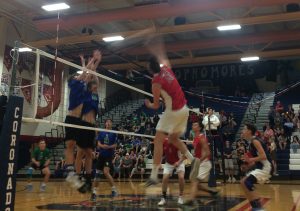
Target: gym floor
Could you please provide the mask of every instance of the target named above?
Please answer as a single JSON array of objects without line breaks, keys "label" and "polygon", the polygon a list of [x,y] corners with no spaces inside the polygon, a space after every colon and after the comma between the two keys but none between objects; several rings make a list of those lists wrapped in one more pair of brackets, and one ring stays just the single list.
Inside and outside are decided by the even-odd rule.
[{"label": "gym floor", "polygon": [[[250,207],[244,196],[239,184],[229,184],[217,186],[221,195],[217,198],[212,198],[205,194],[200,193],[198,200],[199,206],[189,208],[185,207],[181,207],[176,204],[177,201],[178,187],[176,180],[169,184],[169,198],[167,206],[159,209],[156,205],[160,199],[161,185],[145,189],[140,181],[120,181],[116,182],[119,194],[113,201],[110,197],[111,190],[106,182],[100,182],[98,189],[98,198],[96,203],[89,202],[90,194],[80,194],[75,190],[68,186],[67,182],[59,181],[53,181],[48,184],[46,192],[39,192],[39,182],[33,182],[34,188],[30,193],[25,189],[26,182],[22,181],[17,181],[17,191],[15,205],[15,211],[22,211],[53,210],[57,211],[76,210],[116,211],[127,211],[131,210],[144,211],[164,210],[173,211],[187,210],[208,211],[223,211],[227,210],[231,211],[235,210],[240,211],[249,211]],[[300,181],[292,181],[293,185],[287,181],[279,184],[272,181],[272,184],[256,185],[257,189],[260,194],[265,209],[269,211],[293,211],[300,210]],[[185,187],[185,196],[189,194],[190,185],[188,182]]]}]

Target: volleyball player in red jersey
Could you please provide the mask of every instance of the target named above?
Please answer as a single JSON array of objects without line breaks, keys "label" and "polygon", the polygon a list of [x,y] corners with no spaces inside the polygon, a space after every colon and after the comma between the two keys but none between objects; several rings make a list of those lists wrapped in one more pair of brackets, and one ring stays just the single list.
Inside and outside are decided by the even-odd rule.
[{"label": "volleyball player in red jersey", "polygon": [[191,191],[189,199],[184,203],[188,205],[189,205],[194,203],[194,199],[195,199],[197,195],[199,190],[201,190],[209,193],[213,196],[215,196],[219,193],[216,189],[208,187],[203,186],[200,182],[207,182],[212,166],[210,159],[211,155],[210,149],[208,143],[208,141],[205,135],[201,132],[203,129],[203,125],[197,122],[196,122],[192,124],[192,129],[195,134],[195,137],[193,142],[194,150],[194,156],[200,160],[200,165],[197,173],[195,170],[194,173],[196,175],[190,175],[191,185]]},{"label": "volleyball player in red jersey", "polygon": [[166,138],[164,141],[163,146],[163,152],[165,160],[165,163],[163,167],[163,171],[162,192],[162,196],[161,200],[158,204],[158,206],[162,206],[166,205],[167,201],[167,191],[169,178],[173,173],[175,169],[178,177],[179,185],[179,195],[177,203],[179,204],[183,204],[183,197],[182,199],[184,189],[184,185],[185,181],[184,178],[185,170],[185,166],[183,162],[185,159],[185,157],[181,155],[180,151],[172,144],[168,142],[170,141]]},{"label": "volleyball player in red jersey", "polygon": [[146,182],[146,186],[149,186],[157,184],[157,176],[163,153],[163,142],[166,137],[168,137],[171,143],[178,148],[183,155],[192,162],[192,169],[191,173],[197,169],[196,167],[199,162],[194,162],[197,161],[193,156],[188,150],[186,146],[179,138],[186,130],[189,113],[189,109],[187,108],[186,103],[187,102],[181,87],[178,82],[172,70],[166,66],[161,67],[157,59],[153,58],[150,61],[148,69],[149,73],[153,75],[152,84],[153,104],[147,99],[145,100],[145,104],[148,108],[157,110],[160,106],[160,96],[163,100],[165,105],[165,110],[160,119],[156,127],[156,132],[154,142],[154,160],[151,174],[150,179]]}]

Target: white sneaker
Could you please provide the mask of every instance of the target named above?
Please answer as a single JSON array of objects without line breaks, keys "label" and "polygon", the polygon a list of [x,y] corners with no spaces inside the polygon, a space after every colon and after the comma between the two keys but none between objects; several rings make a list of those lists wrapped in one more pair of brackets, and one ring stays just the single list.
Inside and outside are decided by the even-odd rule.
[{"label": "white sneaker", "polygon": [[160,202],[159,201],[158,206],[164,206],[166,203],[166,201],[163,197]]},{"label": "white sneaker", "polygon": [[45,192],[46,190],[46,184],[42,184],[40,187],[40,192]]},{"label": "white sneaker", "polygon": [[74,172],[70,172],[67,177],[66,180],[67,182],[71,184],[72,187],[77,189],[83,186],[84,182],[81,181],[78,175],[77,176]]},{"label": "white sneaker", "polygon": [[181,195],[178,199],[177,203],[180,205],[184,205],[182,204],[184,203],[182,198]]},{"label": "white sneaker", "polygon": [[234,178],[233,176],[231,182],[234,183],[236,182],[235,176]]},{"label": "white sneaker", "polygon": [[231,181],[231,177],[228,177],[230,178],[226,181],[229,183],[233,182]]}]

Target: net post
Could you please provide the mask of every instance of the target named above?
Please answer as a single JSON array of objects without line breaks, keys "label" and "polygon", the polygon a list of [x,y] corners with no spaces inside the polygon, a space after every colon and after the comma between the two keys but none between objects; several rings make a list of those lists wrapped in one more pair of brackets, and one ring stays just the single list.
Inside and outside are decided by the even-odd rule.
[{"label": "net post", "polygon": [[33,110],[34,108],[33,114],[33,118],[35,118],[37,114],[38,101],[38,97],[39,81],[39,77],[40,61],[40,53],[38,49],[36,51],[36,55],[35,72],[35,82],[36,86],[35,84],[34,94],[35,98],[34,99]]},{"label": "net post", "polygon": [[15,45],[14,47],[13,54],[12,69],[11,80],[8,96],[13,96],[14,94],[14,90],[16,83],[16,77],[17,69],[16,71],[18,61],[19,53],[19,45],[20,45],[19,41],[15,41]]}]

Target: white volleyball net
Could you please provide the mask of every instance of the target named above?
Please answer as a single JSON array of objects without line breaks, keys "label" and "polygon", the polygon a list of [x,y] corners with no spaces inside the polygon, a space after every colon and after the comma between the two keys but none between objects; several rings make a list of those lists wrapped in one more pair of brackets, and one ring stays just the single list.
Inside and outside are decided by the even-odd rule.
[{"label": "white volleyball net", "polygon": [[[98,93],[99,99],[97,124],[97,128],[91,128],[74,125],[66,125],[64,122],[66,116],[68,113],[69,99],[69,93],[68,80],[73,77],[80,74],[83,68],[80,63],[80,59],[78,56],[78,64],[69,61],[55,56],[44,51],[19,42],[18,46],[10,50],[11,62],[13,64],[13,56],[16,55],[16,66],[11,68],[16,70],[16,80],[10,85],[12,71],[8,70],[4,75],[7,75],[7,83],[1,83],[5,94],[9,92],[9,87],[14,87],[13,94],[24,97],[23,121],[24,121],[23,131],[31,133],[32,132],[40,133],[42,136],[50,127],[61,126],[65,126],[100,131],[105,131],[103,123],[108,118],[113,119],[115,128],[121,126],[124,117],[126,119],[134,113],[140,111],[146,96],[151,97],[151,94],[133,86],[109,76],[95,72],[86,68],[87,73],[98,77],[99,83]],[[111,132],[127,135],[138,135],[136,134],[130,134],[130,131],[126,132],[119,130]],[[37,126],[35,132],[29,129],[33,125]],[[154,137],[151,135],[140,134],[140,136],[144,136],[150,138]],[[85,55],[87,60],[90,55]],[[99,67],[97,72],[101,72]]]}]

